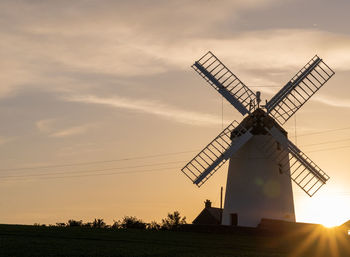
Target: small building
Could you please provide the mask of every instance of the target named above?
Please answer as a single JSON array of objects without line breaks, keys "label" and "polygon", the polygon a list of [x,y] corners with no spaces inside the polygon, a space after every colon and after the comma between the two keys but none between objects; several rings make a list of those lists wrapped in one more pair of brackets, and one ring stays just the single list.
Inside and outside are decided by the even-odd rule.
[{"label": "small building", "polygon": [[205,203],[205,207],[198,216],[194,219],[192,223],[196,225],[219,225],[221,224],[222,214],[222,209],[214,207],[212,207],[212,204],[210,200],[207,200],[203,203]]}]

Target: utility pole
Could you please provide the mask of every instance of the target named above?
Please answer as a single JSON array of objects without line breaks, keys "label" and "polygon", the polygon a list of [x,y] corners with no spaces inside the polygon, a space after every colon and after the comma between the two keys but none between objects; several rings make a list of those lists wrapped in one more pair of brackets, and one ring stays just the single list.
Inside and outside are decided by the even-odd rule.
[{"label": "utility pole", "polygon": [[222,211],[222,207],[223,195],[223,187],[221,187],[220,198],[220,208]]},{"label": "utility pole", "polygon": [[223,188],[221,185],[220,196],[220,226],[222,223],[222,217],[223,211],[222,204],[223,192]]}]

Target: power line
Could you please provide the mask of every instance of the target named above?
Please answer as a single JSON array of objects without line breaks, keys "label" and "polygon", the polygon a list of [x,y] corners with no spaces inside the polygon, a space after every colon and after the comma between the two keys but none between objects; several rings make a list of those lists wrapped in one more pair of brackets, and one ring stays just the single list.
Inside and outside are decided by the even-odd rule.
[{"label": "power line", "polygon": [[169,164],[179,163],[183,163],[183,161],[176,161],[172,162],[168,162],[151,164],[140,165],[136,166],[116,167],[101,169],[84,170],[80,171],[69,171],[61,172],[41,173],[35,174],[15,175],[10,175],[0,176],[0,178],[12,178],[31,177],[35,177],[56,175],[67,174],[76,174],[83,173],[98,172],[112,170],[140,168],[154,166]]},{"label": "power line", "polygon": [[[50,179],[73,178],[85,177],[100,176],[104,176],[122,174],[133,174],[138,173],[153,172],[161,170],[169,170],[179,169],[179,167],[165,167],[155,168],[143,170],[137,170],[117,172],[103,173],[95,173],[97,172],[120,169],[140,168],[145,167],[161,165],[167,164],[182,163],[182,161],[178,161],[172,162],[150,164],[134,166],[118,167],[111,168],[80,171],[60,172],[50,173],[32,174],[13,176],[14,175],[4,176],[0,177],[2,179],[13,181],[33,179]],[[349,148],[350,145],[346,146],[333,148],[329,148],[321,149],[313,151],[308,151],[311,152],[327,151],[331,150],[345,148]],[[53,175],[68,175],[66,176],[51,176]],[[81,173],[92,173],[90,174],[79,174]]]},{"label": "power line", "polygon": [[307,152],[318,152],[325,151],[336,150],[345,148],[349,148],[350,146],[349,144],[348,146],[344,146],[332,148],[327,148],[321,149],[310,151]]},{"label": "power line", "polygon": [[326,141],[318,143],[308,144],[302,146],[310,146],[317,145],[328,144],[332,143],[341,142],[349,141],[350,139],[350,138],[348,138],[339,140]]},{"label": "power line", "polygon": [[[122,174],[127,174],[144,173],[153,172],[161,170],[173,171],[171,170],[177,169],[177,167],[170,167],[168,168],[162,168],[145,170],[133,171],[116,172],[106,173],[89,174],[85,174],[69,176],[63,176],[49,177],[51,176],[45,177],[36,177],[33,179],[55,179],[74,178],[85,177],[104,176]],[[9,181],[20,181],[32,179],[31,177],[27,177],[25,178],[13,178],[6,179],[5,177],[5,180]]]},{"label": "power line", "polygon": [[281,88],[281,86],[248,86],[251,88]]},{"label": "power line", "polygon": [[[29,167],[13,168],[1,168],[0,171],[15,171],[24,170],[43,169],[50,168],[63,167],[82,166],[92,164],[108,163],[115,162],[128,161],[142,159],[146,159],[164,156],[179,155],[177,154],[190,153],[196,152],[199,150],[189,150],[191,151],[186,151],[176,152],[161,154],[148,155],[125,158],[106,160],[99,161],[85,162],[69,163],[63,164],[49,165],[33,166]],[[345,128],[331,129],[317,132],[309,133],[298,135],[298,137],[303,136],[311,135],[328,133],[331,132],[350,129],[350,127],[343,127]],[[336,148],[332,148],[329,150],[338,149]],[[318,151],[322,151],[325,149],[320,149],[322,150],[316,150]],[[318,143],[321,144],[327,143],[325,142],[323,143]]]},{"label": "power line", "polygon": [[303,134],[298,135],[298,137],[302,136],[313,135],[318,134],[322,134],[331,132],[343,130],[347,130],[350,129],[350,127],[344,127],[346,128],[331,129],[322,131],[309,133]]},{"label": "power line", "polygon": [[145,159],[163,156],[177,155],[178,154],[189,153],[199,151],[197,150],[192,150],[193,151],[172,152],[174,153],[159,154],[151,155],[141,156],[126,158],[107,160],[98,161],[86,162],[70,163],[53,165],[37,166],[26,167],[16,168],[4,168],[0,169],[0,171],[11,171],[24,170],[37,169],[52,168],[59,167],[80,166],[92,164],[105,163],[113,162],[126,161],[127,161],[139,159]]}]

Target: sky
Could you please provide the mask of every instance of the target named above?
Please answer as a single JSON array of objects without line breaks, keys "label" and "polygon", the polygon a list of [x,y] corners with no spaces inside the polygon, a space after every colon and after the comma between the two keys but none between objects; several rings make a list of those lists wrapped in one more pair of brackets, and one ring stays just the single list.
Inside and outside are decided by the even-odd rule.
[{"label": "sky", "polygon": [[350,2],[345,0],[328,1],[324,0],[238,0],[226,1],[194,0],[162,1],[158,0],[140,1],[79,0],[75,1],[1,0],[0,5],[0,119],[0,163],[0,223],[24,224],[65,222],[69,219],[88,221],[102,217],[108,224],[125,216],[135,216],[148,222],[154,220],[159,221],[170,212],[177,210],[191,222],[203,208],[205,199],[211,199],[215,207],[219,205],[220,186],[225,186],[228,166],[223,166],[200,190],[180,172],[181,168],[228,124],[233,120],[241,121],[243,117],[192,70],[190,66],[210,49],[252,90],[262,92],[262,100],[269,99],[302,67],[317,53],[337,74],[284,125],[291,139],[332,178],[312,199],[293,185],[297,221],[338,225],[350,219],[350,159],[350,102],[348,82],[350,75],[350,34],[348,13]]}]

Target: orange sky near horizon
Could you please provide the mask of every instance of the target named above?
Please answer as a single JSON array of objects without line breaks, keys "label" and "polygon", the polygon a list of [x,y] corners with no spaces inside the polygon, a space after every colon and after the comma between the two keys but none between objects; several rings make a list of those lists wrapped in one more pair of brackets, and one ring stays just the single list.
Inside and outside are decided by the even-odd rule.
[{"label": "orange sky near horizon", "polygon": [[228,124],[233,120],[241,121],[243,117],[225,100],[223,105],[221,97],[189,67],[210,49],[253,91],[262,91],[262,101],[268,100],[317,53],[337,73],[284,126],[291,140],[332,178],[311,198],[293,184],[293,190],[297,221],[323,224],[327,226],[339,225],[350,219],[350,158],[350,102],[348,82],[350,74],[350,32],[348,26],[349,1],[297,0],[279,1],[275,0],[221,1],[162,1],[158,0],[144,1],[16,1],[5,0],[0,3],[1,66],[0,113],[2,124],[0,132],[0,223],[23,224],[65,222],[69,219],[81,219],[86,222],[101,217],[109,224],[125,216],[135,216],[148,222],[154,220],[159,221],[170,212],[177,210],[191,222],[203,208],[205,199],[211,199],[215,207],[219,205],[220,186],[225,186],[228,165],[223,166],[200,190],[181,173],[181,168]]}]

